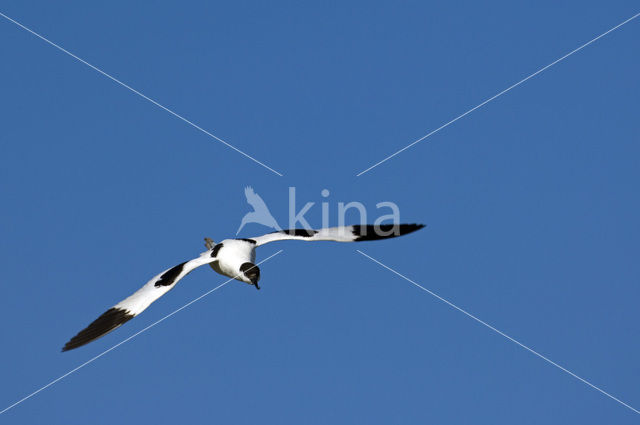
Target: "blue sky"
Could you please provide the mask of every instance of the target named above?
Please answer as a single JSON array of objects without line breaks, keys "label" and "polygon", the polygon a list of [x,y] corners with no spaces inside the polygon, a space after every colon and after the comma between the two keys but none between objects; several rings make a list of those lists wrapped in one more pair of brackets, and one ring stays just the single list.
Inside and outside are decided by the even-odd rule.
[{"label": "blue sky", "polygon": [[[30,2],[5,0],[1,11],[282,173],[272,173],[0,17],[1,152],[0,254],[3,276],[0,324],[4,341],[0,392],[1,410],[226,280],[207,269],[197,270],[135,320],[87,347],[61,354],[60,348],[76,332],[160,271],[201,253],[204,235],[218,240],[233,236],[248,209],[242,188],[253,185],[279,221],[286,223],[288,188],[295,185],[300,202],[322,202],[321,189],[330,189],[331,224],[337,224],[337,202],[361,201],[376,218],[376,202],[392,201],[400,205],[402,221],[428,223],[425,230],[396,240],[358,244],[272,244],[258,250],[259,259],[285,250],[262,266],[261,292],[234,281],[0,416],[6,423],[115,423],[123,420],[158,424],[184,422],[325,424],[330,423],[506,423],[637,423],[638,415],[355,252],[356,247],[633,406],[640,409],[639,277],[640,85],[640,20],[635,20],[361,177],[359,172],[640,11],[636,2],[404,2],[400,3],[200,2]],[[240,235],[248,238],[270,230],[252,223]],[[306,215],[313,226],[322,223],[318,204]]]}]

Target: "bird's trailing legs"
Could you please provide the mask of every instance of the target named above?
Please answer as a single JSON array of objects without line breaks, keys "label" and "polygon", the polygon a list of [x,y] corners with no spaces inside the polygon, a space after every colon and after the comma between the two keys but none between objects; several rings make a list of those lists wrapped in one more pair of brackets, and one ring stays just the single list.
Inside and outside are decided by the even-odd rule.
[{"label": "bird's trailing legs", "polygon": [[205,242],[205,247],[209,250],[213,249],[214,245],[215,247],[215,242],[210,238],[208,237],[206,237],[204,238]]}]

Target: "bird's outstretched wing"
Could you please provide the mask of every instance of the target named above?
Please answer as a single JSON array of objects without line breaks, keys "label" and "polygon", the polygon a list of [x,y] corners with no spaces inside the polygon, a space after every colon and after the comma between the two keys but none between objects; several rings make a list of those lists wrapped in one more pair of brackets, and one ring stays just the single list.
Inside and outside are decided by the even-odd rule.
[{"label": "bird's outstretched wing", "polygon": [[203,253],[197,258],[180,264],[162,272],[153,278],[141,288],[130,296],[109,309],[64,345],[62,352],[77,348],[103,336],[117,328],[142,312],[152,303],[170,290],[185,276],[197,267],[216,261],[215,255],[210,250]]},{"label": "bird's outstretched wing", "polygon": [[308,229],[290,229],[270,233],[257,237],[250,238],[256,242],[256,247],[271,242],[285,240],[322,241],[353,242],[375,240],[391,238],[411,233],[426,226],[422,224],[381,224],[379,225],[358,225],[324,228],[316,230]]}]

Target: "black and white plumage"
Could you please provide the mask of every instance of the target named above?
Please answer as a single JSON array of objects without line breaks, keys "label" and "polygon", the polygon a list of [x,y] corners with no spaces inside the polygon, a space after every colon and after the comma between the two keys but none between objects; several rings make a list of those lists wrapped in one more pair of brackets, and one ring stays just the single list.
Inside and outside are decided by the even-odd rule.
[{"label": "black and white plumage", "polygon": [[356,242],[391,238],[411,233],[425,226],[421,224],[383,224],[381,225],[361,225],[334,227],[315,230],[307,229],[297,229],[283,230],[252,238],[242,239],[227,239],[215,245],[209,238],[205,239],[208,250],[196,258],[185,262],[166,270],[154,277],[135,293],[112,307],[66,343],[61,351],[66,351],[77,348],[103,336],[117,328],[142,312],[151,304],[174,287],[184,277],[196,268],[208,264],[218,273],[252,285],[259,289],[260,270],[255,263],[255,248],[270,242],[286,240]]}]

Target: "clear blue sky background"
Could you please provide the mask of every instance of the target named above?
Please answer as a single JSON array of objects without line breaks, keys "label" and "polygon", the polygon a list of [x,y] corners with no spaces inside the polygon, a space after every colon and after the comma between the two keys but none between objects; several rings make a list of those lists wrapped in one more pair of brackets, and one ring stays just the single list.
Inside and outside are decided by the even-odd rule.
[{"label": "clear blue sky background", "polygon": [[[390,424],[638,423],[639,416],[356,253],[357,247],[634,406],[640,409],[639,218],[640,144],[640,19],[627,25],[365,175],[355,174],[639,11],[636,1],[437,2],[372,3],[228,2],[57,2],[4,0],[0,10],[285,174],[276,176],[0,17],[0,196],[1,328],[2,344],[0,410],[224,281],[209,269],[199,269],[140,316],[98,342],[64,354],[59,348],[80,329],[163,269],[201,253],[203,237],[231,238],[247,210],[242,187],[252,185],[282,223],[287,220],[287,187],[296,185],[299,200],[321,202],[320,190],[330,189],[331,223],[337,223],[337,201],[362,201],[375,219],[377,201],[394,201],[400,206],[402,221],[428,223],[427,229],[397,240],[359,244],[272,244],[258,250],[262,259],[282,248],[284,252],[262,266],[261,292],[238,282],[226,286],[1,416],[3,424],[85,423]],[[240,234],[249,237],[269,230],[254,223]],[[314,226],[322,223],[318,204],[307,217]]]}]

